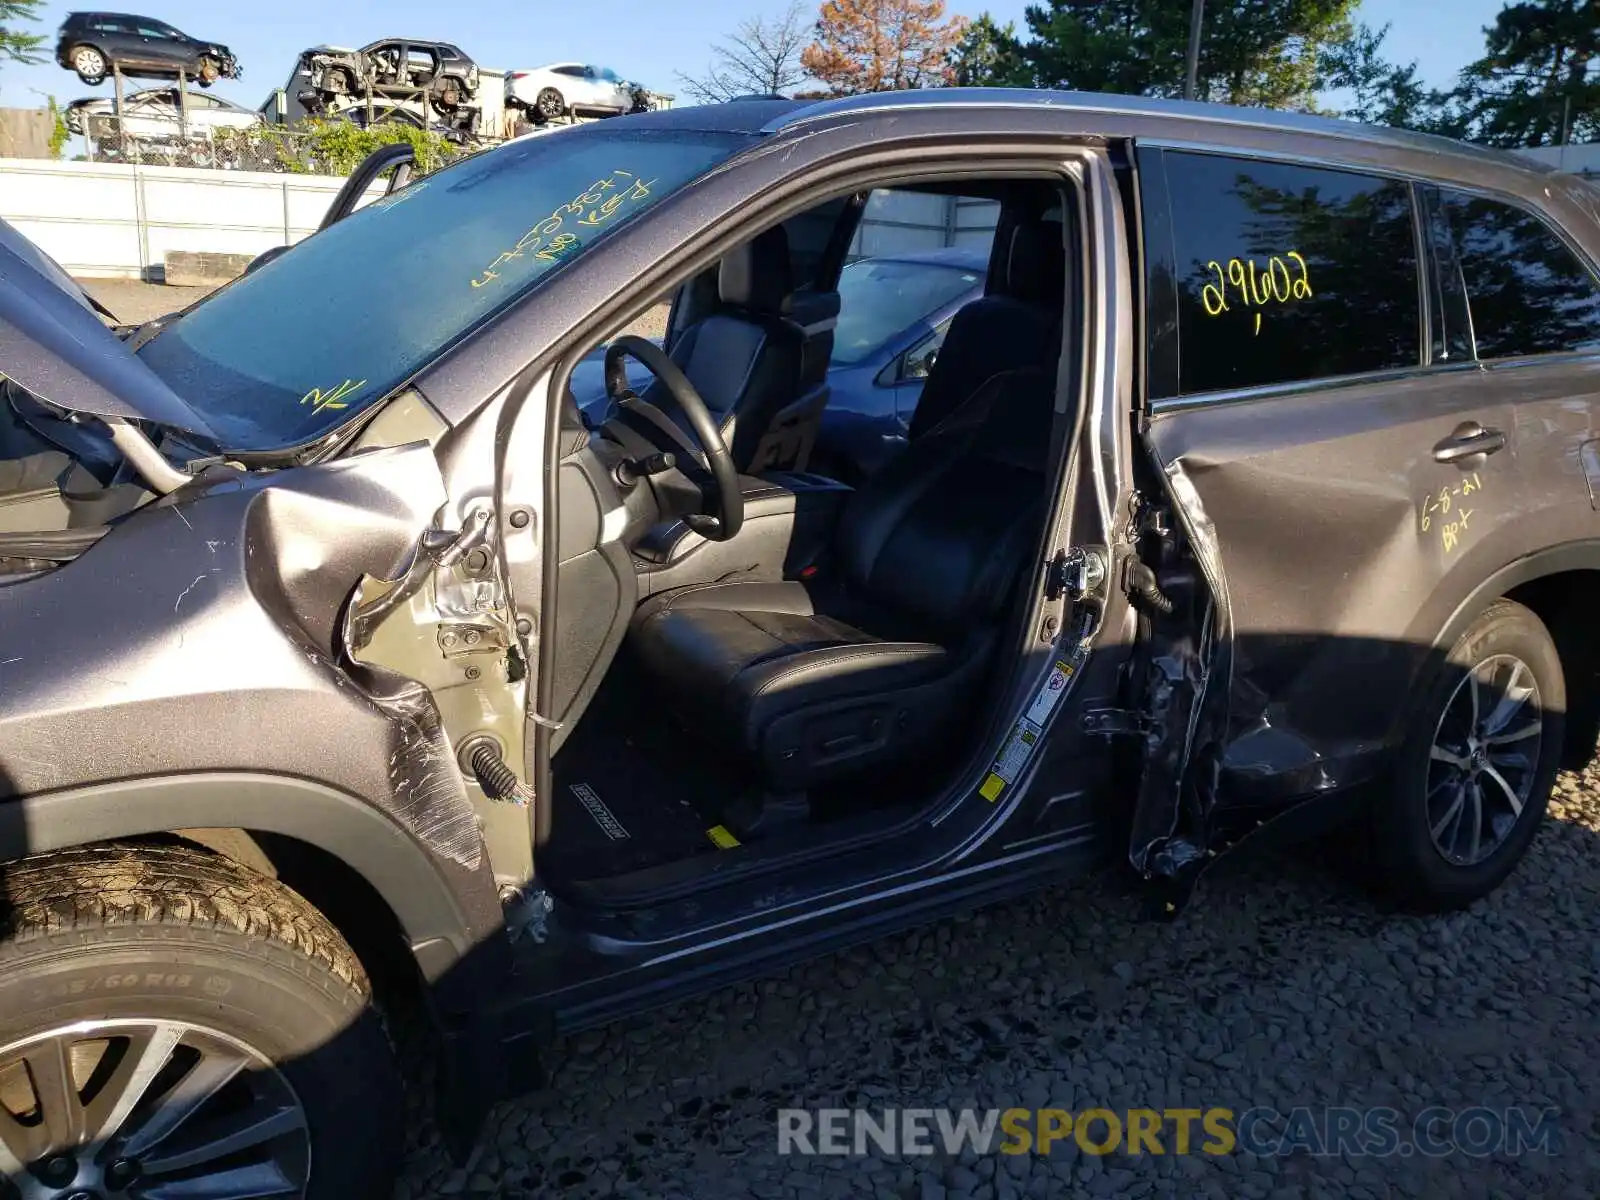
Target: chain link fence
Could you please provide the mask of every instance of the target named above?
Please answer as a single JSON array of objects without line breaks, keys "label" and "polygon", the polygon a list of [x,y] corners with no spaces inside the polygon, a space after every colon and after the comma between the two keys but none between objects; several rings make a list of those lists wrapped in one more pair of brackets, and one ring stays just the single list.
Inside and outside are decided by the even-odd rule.
[{"label": "chain link fence", "polygon": [[419,164],[427,170],[494,143],[494,139],[445,135],[402,124],[379,124],[364,129],[345,122],[307,122],[304,127],[261,125],[245,128],[191,128],[186,138],[176,130],[147,129],[109,114],[97,114],[84,123],[89,161],[275,173],[345,175],[377,144],[406,139],[418,146]]}]

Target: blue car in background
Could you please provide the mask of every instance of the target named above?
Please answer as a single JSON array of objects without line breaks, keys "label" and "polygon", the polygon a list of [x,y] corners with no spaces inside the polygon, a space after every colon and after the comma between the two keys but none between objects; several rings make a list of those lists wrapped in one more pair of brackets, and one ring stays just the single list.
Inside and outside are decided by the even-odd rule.
[{"label": "blue car in background", "polygon": [[960,308],[983,294],[989,256],[989,249],[954,248],[861,259],[844,267],[839,282],[841,304],[828,377],[830,392],[810,469],[851,484],[873,472],[904,447],[909,424],[952,318]]},{"label": "blue car in background", "polygon": [[[841,301],[828,377],[830,395],[809,469],[851,483],[873,472],[904,446],[908,427],[951,320],[960,308],[983,294],[989,256],[988,248],[953,248],[862,258],[843,267],[838,287]],[[572,373],[571,389],[591,426],[606,420],[609,404],[603,386],[603,347],[590,353]],[[629,358],[630,379],[638,389],[649,385],[650,375],[641,365]]]}]

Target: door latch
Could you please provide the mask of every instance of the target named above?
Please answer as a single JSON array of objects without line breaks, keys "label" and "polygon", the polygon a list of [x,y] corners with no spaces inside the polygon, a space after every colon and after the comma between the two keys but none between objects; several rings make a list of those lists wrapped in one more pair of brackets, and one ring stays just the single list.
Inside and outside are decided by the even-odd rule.
[{"label": "door latch", "polygon": [[1045,593],[1047,600],[1056,601],[1066,595],[1075,601],[1102,595],[1108,573],[1106,554],[1104,547],[1075,547],[1071,551],[1059,550],[1047,566]]}]

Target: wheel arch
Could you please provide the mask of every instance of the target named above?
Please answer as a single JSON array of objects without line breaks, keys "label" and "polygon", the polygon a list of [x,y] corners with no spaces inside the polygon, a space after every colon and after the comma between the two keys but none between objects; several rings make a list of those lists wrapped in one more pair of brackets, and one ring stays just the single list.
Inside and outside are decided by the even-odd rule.
[{"label": "wheel arch", "polygon": [[1600,610],[1600,540],[1567,543],[1544,549],[1514,561],[1487,577],[1454,611],[1435,641],[1435,648],[1447,651],[1477,616],[1494,600],[1503,597],[1528,607],[1544,622],[1556,644],[1567,680],[1568,707],[1562,766],[1578,769],[1593,759],[1600,736],[1600,635],[1593,627],[1592,613]]},{"label": "wheel arch", "polygon": [[[121,780],[0,801],[0,861],[12,861],[37,853],[112,840],[164,835],[182,837],[259,871],[265,859],[276,875],[281,861],[293,862],[296,876],[320,866],[346,871],[361,882],[382,905],[409,947],[424,978],[436,980],[472,948],[470,931],[455,896],[421,847],[384,815],[353,796],[307,780],[251,773],[217,773]],[[291,886],[297,879],[282,871]]]}]

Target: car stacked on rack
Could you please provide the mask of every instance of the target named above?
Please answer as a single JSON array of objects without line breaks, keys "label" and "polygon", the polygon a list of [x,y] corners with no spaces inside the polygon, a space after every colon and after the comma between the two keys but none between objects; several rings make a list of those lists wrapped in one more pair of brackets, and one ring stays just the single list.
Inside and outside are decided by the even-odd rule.
[{"label": "car stacked on rack", "polygon": [[520,109],[536,124],[578,116],[605,117],[647,111],[653,106],[651,96],[642,85],[622,79],[611,69],[582,63],[564,62],[508,73],[505,80],[505,101],[507,109]]},{"label": "car stacked on rack", "polygon": [[[321,44],[301,51],[287,85],[258,112],[265,115],[274,105],[279,119],[337,118],[362,126],[396,123],[437,130],[462,143],[525,132],[530,125],[612,116],[670,106],[671,97],[659,96],[605,68],[571,61],[506,74],[491,72],[490,90],[484,90],[481,68],[458,46],[447,41],[390,37],[356,48]],[[152,142],[164,147],[209,141],[218,128],[236,129],[263,123],[229,102],[207,103],[185,89],[189,78],[208,88],[220,78],[239,78],[239,60],[226,45],[192,37],[155,18],[120,13],[76,12],[68,14],[58,33],[57,62],[93,87],[111,78],[118,80],[117,100],[80,99],[69,106],[68,128],[106,144],[111,157],[125,157]],[[180,87],[169,96],[155,91],[122,98],[122,78],[175,79]]]},{"label": "car stacked on rack", "polygon": [[58,32],[56,59],[61,67],[75,71],[83,82],[94,87],[118,71],[129,76],[163,78],[191,77],[206,88],[220,78],[240,78],[241,69],[237,59],[227,45],[191,37],[165,22],[131,14],[92,12],[69,12]]},{"label": "car stacked on rack", "polygon": [[360,124],[390,119],[421,127],[436,121],[449,129],[468,134],[478,132],[483,111],[477,101],[481,74],[478,65],[453,43],[395,38],[376,41],[356,50],[323,45],[302,51],[295,76],[299,82],[295,99],[308,114],[346,117]]}]

